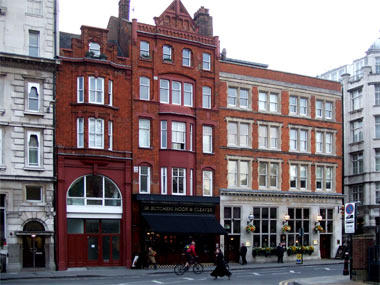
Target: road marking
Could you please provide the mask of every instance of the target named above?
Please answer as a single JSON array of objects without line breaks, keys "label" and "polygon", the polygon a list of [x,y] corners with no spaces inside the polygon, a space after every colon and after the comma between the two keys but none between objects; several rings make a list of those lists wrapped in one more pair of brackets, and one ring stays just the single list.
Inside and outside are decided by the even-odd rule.
[{"label": "road marking", "polygon": [[193,278],[185,277],[182,279],[193,281],[194,279]]},{"label": "road marking", "polygon": [[156,280],[152,280],[152,282],[159,284],[164,284],[164,283]]},{"label": "road marking", "polygon": [[295,271],[293,270],[288,271],[291,273],[295,273]]},{"label": "road marking", "polygon": [[260,276],[260,274],[258,273],[252,273],[253,275]]},{"label": "road marking", "polygon": [[324,268],[325,270],[330,271],[332,269],[328,268]]}]

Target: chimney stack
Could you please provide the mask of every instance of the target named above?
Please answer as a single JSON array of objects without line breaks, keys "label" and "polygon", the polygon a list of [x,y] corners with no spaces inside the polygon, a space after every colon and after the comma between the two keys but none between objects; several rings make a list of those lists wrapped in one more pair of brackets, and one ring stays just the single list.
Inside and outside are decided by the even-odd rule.
[{"label": "chimney stack", "polygon": [[205,8],[202,6],[194,15],[194,20],[197,25],[199,28],[199,34],[206,36],[212,37],[213,35],[213,25],[212,18],[209,14],[209,10]]},{"label": "chimney stack", "polygon": [[123,19],[129,21],[130,4],[130,0],[120,0],[119,3],[119,19]]}]

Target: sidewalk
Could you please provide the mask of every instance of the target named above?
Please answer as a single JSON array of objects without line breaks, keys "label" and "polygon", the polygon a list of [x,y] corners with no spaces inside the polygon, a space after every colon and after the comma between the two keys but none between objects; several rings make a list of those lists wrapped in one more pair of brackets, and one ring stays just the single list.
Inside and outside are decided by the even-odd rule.
[{"label": "sidewalk", "polygon": [[[70,268],[65,271],[48,271],[44,270],[38,271],[23,271],[15,273],[0,273],[0,280],[36,279],[45,278],[65,278],[106,277],[117,276],[121,277],[124,276],[148,274],[171,273],[173,272],[173,268],[160,268],[156,270],[150,269],[128,269],[124,267],[85,267],[81,268]],[[229,266],[231,271],[245,270],[249,269],[270,268],[288,267],[297,265],[293,262],[279,264],[277,263],[250,263],[244,266],[237,263],[230,263]],[[304,261],[304,264],[297,266],[327,265],[336,264],[343,264],[343,260],[327,259],[329,260],[311,261]],[[205,266],[205,272],[210,272],[214,269],[214,265]],[[313,283],[298,283],[301,284],[316,284],[315,282]],[[340,284],[339,282],[334,284]]]}]

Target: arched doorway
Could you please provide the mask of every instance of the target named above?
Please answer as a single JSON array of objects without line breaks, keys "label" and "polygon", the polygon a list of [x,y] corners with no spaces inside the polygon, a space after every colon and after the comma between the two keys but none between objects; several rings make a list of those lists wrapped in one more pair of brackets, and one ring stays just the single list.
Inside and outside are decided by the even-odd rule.
[{"label": "arched doorway", "polygon": [[110,266],[121,265],[122,255],[121,248],[122,235],[121,237],[122,200],[120,192],[115,183],[107,177],[99,175],[89,175],[78,178],[69,188],[66,201],[67,205],[68,263],[68,267],[93,266]]},{"label": "arched doorway", "polygon": [[23,231],[26,235],[23,236],[23,267],[32,268],[45,267],[45,238],[43,234],[45,230],[44,226],[38,221],[31,221],[24,225]]}]

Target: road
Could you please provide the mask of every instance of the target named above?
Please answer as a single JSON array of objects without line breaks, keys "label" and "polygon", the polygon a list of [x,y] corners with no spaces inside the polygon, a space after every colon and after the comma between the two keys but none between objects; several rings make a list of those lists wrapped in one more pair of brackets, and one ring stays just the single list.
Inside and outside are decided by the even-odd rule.
[{"label": "road", "polygon": [[192,272],[187,272],[182,276],[178,276],[173,273],[138,274],[134,275],[109,277],[96,277],[60,278],[52,278],[8,280],[2,280],[0,284],[4,285],[9,284],[32,285],[36,284],[40,285],[49,284],[55,284],[59,285],[68,284],[73,285],[77,284],[86,285],[94,285],[98,284],[107,285],[111,284],[114,285],[155,285],[160,284],[164,285],[177,284],[185,285],[190,284],[214,284],[218,283],[225,284],[269,284],[277,284],[284,281],[296,278],[303,278],[329,276],[342,274],[343,268],[343,264],[332,264],[330,265],[321,265],[305,266],[295,265],[290,267],[274,268],[248,269],[234,270],[230,281],[227,277],[215,279],[209,275],[210,271],[197,275]]}]

